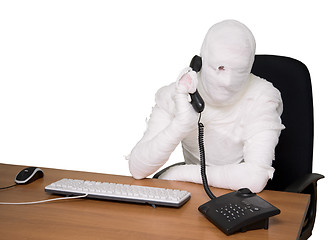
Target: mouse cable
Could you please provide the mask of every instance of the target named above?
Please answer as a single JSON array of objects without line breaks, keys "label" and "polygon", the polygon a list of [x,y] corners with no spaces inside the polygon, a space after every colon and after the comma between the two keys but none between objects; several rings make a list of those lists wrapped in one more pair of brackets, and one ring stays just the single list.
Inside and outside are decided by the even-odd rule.
[{"label": "mouse cable", "polygon": [[14,184],[14,185],[7,186],[5,187],[1,187],[0,190],[6,189],[16,186],[18,184]]},{"label": "mouse cable", "polygon": [[48,202],[60,200],[64,200],[73,199],[83,198],[88,196],[88,194],[84,194],[84,195],[68,197],[57,198],[44,200],[31,202],[16,202],[18,203],[11,202],[13,203],[9,202],[0,202],[0,205],[21,205],[36,204]]}]

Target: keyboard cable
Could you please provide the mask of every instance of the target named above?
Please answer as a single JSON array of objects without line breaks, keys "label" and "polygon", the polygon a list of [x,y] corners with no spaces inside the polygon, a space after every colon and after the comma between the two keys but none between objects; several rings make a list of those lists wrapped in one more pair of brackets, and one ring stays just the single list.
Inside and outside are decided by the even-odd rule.
[{"label": "keyboard cable", "polygon": [[0,205],[21,205],[36,204],[48,202],[61,200],[76,199],[80,198],[84,198],[88,196],[88,194],[84,194],[84,195],[68,197],[57,198],[51,199],[42,200],[38,201],[30,202],[16,202],[18,203],[12,202],[0,202]]}]

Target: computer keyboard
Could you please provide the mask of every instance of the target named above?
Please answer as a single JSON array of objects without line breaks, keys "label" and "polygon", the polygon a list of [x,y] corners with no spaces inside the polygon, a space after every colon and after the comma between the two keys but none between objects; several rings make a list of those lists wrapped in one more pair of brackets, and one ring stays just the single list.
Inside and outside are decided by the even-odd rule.
[{"label": "computer keyboard", "polygon": [[89,181],[74,179],[68,179],[64,178],[45,187],[45,191],[49,193],[71,196],[83,195],[87,194],[88,199],[89,198],[109,200],[139,203],[145,203],[153,205],[160,205],[174,207],[180,207],[190,199],[191,195],[189,192],[181,190],[160,188],[154,187],[131,185],[105,182]]}]

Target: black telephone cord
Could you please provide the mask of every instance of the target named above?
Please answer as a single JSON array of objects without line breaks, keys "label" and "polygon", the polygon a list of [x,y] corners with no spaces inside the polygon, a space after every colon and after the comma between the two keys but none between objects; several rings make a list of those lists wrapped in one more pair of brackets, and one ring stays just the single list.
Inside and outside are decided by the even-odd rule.
[{"label": "black telephone cord", "polygon": [[205,155],[204,144],[204,126],[200,121],[201,117],[201,113],[200,112],[198,123],[198,139],[200,156],[201,166],[201,175],[204,189],[208,196],[212,199],[216,198],[216,197],[211,191],[208,184],[206,173]]}]

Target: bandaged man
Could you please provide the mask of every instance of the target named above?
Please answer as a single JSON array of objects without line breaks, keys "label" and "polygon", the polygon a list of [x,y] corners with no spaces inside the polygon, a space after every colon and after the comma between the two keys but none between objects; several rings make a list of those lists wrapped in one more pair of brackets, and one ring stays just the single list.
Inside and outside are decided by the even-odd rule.
[{"label": "bandaged man", "polygon": [[281,131],[284,127],[281,122],[282,102],[280,93],[271,83],[252,74],[251,69],[254,61],[255,51],[255,40],[250,30],[240,22],[232,20],[226,20],[211,27],[206,35],[201,49],[202,65],[201,71],[197,74],[189,68],[183,69],[176,82],[162,88],[156,93],[156,102],[149,120],[147,129],[128,157],[130,172],[135,179],[142,179],[156,172],[168,159],[178,144],[182,143],[185,165],[174,166],[170,168],[160,176],[161,179],[174,180],[202,183],[199,156],[197,123],[199,116],[190,103],[189,93],[193,93],[197,88],[205,103],[205,108],[201,120],[205,128],[204,143],[206,154],[206,171],[208,182],[211,186],[236,190],[243,188],[249,188],[253,193],[262,191],[273,174],[272,161],[274,157],[274,152]]}]

